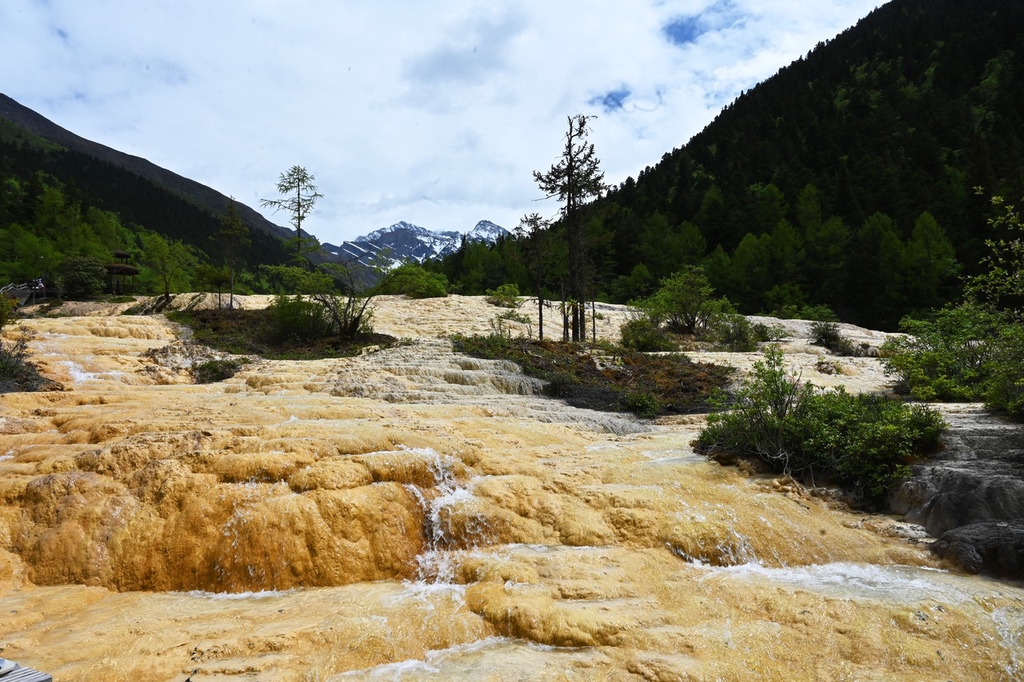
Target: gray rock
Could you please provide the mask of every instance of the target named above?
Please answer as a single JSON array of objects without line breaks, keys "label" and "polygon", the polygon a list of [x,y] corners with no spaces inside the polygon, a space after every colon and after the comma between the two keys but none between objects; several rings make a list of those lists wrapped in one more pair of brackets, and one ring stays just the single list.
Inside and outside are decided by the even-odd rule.
[{"label": "gray rock", "polygon": [[950,427],[943,439],[945,448],[926,463],[912,467],[912,477],[890,496],[889,507],[892,512],[906,515],[908,520],[923,525],[936,537],[951,529],[976,522],[1024,520],[1024,426],[1008,422],[987,412],[979,405],[940,406]]},{"label": "gray rock", "polygon": [[1016,522],[987,522],[967,525],[946,532],[930,546],[931,551],[939,556],[955,563],[971,574],[983,573],[999,577],[1005,577],[1017,579],[1024,577],[1024,523]]},{"label": "gray rock", "polygon": [[944,438],[945,449],[926,464],[912,466],[912,476],[888,499],[891,512],[905,515],[907,521],[924,526],[930,535],[939,539],[933,544],[933,551],[973,573],[983,572],[1004,577],[1024,579],[1024,426],[1010,423],[985,411],[980,405],[941,406],[950,428]]}]

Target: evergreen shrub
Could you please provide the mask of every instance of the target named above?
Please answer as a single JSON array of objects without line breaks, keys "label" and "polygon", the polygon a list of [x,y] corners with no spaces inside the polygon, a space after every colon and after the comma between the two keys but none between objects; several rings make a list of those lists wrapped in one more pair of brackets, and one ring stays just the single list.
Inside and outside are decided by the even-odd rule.
[{"label": "evergreen shrub", "polygon": [[191,372],[196,383],[203,384],[213,383],[225,380],[234,376],[247,361],[241,358],[225,358],[208,360],[193,367]]},{"label": "evergreen shrub", "polygon": [[811,326],[812,344],[822,346],[838,356],[858,356],[863,355],[863,351],[857,348],[851,340],[842,334],[836,322],[828,321],[814,321]]},{"label": "evergreen shrub", "polygon": [[313,341],[331,335],[331,327],[323,305],[315,301],[305,299],[301,296],[282,296],[277,297],[268,309],[270,326],[266,333],[274,342],[291,339],[302,341]]},{"label": "evergreen shrub", "polygon": [[509,308],[518,308],[521,304],[519,287],[514,283],[507,283],[499,286],[495,289],[488,289],[485,293],[487,302],[492,305]]},{"label": "evergreen shrub", "polygon": [[851,395],[842,390],[819,390],[785,369],[782,350],[774,345],[766,350],[763,359],[755,364],[751,374],[738,391],[731,409],[710,414],[707,427],[698,436],[698,449],[706,453],[723,452],[758,457],[780,472],[795,475],[811,482],[827,480],[853,490],[867,501],[879,501],[909,474],[908,462],[936,449],[945,424],[938,413],[924,406],[907,404],[893,398],[877,395]]},{"label": "evergreen shrub", "polygon": [[713,333],[713,340],[730,352],[751,352],[756,350],[759,339],[755,328],[746,317],[738,314],[730,314],[725,316],[717,323]]},{"label": "evergreen shrub", "polygon": [[629,320],[620,327],[620,340],[623,347],[640,352],[665,352],[675,350],[677,346],[664,331],[647,316],[640,315]]}]

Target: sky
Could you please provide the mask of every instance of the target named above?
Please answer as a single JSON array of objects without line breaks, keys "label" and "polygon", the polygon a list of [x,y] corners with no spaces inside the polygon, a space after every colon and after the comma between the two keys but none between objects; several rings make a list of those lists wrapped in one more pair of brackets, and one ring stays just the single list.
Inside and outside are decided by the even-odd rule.
[{"label": "sky", "polygon": [[[259,209],[259,199],[276,199],[279,175],[296,164],[313,174],[322,197],[303,226],[322,241],[337,243],[404,220],[433,230],[468,231],[482,219],[513,229],[527,212],[554,217],[559,206],[543,197],[531,175],[556,163],[571,114],[595,115],[590,134],[608,184],[618,184],[687,142],[738,95],[868,15],[882,0],[516,0],[1,0],[0,5],[0,91],[80,136],[153,162]],[[287,226],[288,215],[261,210],[272,221]]]}]

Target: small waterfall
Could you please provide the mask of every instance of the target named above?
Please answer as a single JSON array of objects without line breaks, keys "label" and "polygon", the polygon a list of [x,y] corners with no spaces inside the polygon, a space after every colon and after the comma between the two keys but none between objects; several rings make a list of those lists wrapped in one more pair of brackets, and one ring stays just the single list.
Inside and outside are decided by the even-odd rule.
[{"label": "small waterfall", "polygon": [[222,529],[223,540],[222,551],[216,554],[212,570],[217,592],[248,593],[278,590],[278,577],[288,571],[287,554],[283,552],[275,553],[268,551],[253,552],[255,547],[265,547],[257,538],[264,534],[264,528],[256,508],[270,497],[291,494],[290,490],[285,482],[269,485],[253,482],[224,484],[232,491],[229,495],[233,511]]},{"label": "small waterfall", "polygon": [[453,460],[428,449],[416,451],[427,456],[429,469],[434,479],[433,494],[426,493],[418,486],[412,483],[406,486],[421,503],[424,513],[424,535],[427,541],[427,550],[418,557],[417,579],[429,583],[456,583],[457,552],[481,546],[488,542],[488,526],[486,518],[472,509],[477,500],[470,490],[460,484],[453,471]]}]

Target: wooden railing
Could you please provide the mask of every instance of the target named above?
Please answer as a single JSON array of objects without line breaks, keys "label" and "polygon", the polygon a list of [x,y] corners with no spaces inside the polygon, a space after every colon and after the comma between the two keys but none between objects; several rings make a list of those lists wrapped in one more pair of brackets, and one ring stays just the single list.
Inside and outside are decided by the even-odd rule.
[{"label": "wooden railing", "polygon": [[45,282],[41,279],[31,281],[19,284],[12,283],[0,288],[0,296],[6,296],[15,300],[19,306],[34,303],[39,299],[46,298],[46,290]]}]

